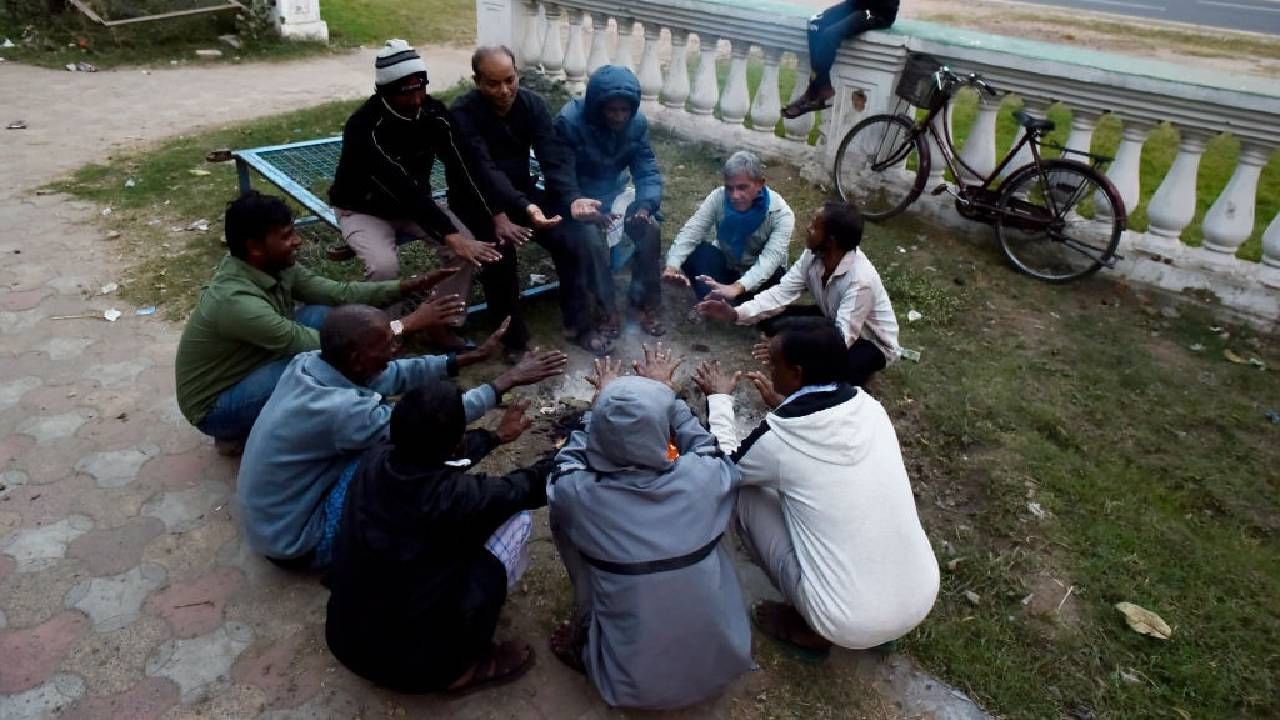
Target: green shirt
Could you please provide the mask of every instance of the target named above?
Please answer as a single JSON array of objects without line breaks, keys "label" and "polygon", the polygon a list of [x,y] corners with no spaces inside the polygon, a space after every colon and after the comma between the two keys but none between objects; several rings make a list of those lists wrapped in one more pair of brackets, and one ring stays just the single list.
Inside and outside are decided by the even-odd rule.
[{"label": "green shirt", "polygon": [[218,395],[264,364],[320,348],[318,331],[293,321],[295,301],[315,305],[369,304],[382,305],[400,299],[399,281],[367,282],[338,282],[321,277],[297,264],[274,276],[257,269],[239,259],[228,255],[221,260],[211,281],[205,286],[180,340],[175,362],[176,392],[180,410],[193,425],[198,425],[209,411]]}]

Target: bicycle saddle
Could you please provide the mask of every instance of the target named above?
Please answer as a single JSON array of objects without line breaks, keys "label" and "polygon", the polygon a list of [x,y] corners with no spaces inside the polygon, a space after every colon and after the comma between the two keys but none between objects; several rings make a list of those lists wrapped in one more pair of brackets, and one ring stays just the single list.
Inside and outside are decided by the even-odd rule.
[{"label": "bicycle saddle", "polygon": [[1019,109],[1014,112],[1014,116],[1018,123],[1029,131],[1037,133],[1046,133],[1055,130],[1055,123],[1047,118],[1043,119],[1033,117],[1023,109]]}]

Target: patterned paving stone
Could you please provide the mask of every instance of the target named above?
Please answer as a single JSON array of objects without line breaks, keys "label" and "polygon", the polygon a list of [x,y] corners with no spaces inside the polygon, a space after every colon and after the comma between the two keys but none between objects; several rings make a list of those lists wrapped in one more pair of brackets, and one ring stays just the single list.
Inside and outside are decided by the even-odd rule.
[{"label": "patterned paving stone", "polygon": [[7,470],[0,473],[0,498],[6,497],[12,489],[29,484],[30,479],[29,475],[26,472],[19,470]]},{"label": "patterned paving stone", "polygon": [[6,466],[12,462],[19,459],[36,445],[35,439],[28,435],[14,434],[0,440],[0,467]]},{"label": "patterned paving stone", "polygon": [[180,454],[159,456],[151,459],[139,470],[137,484],[157,490],[174,490],[190,488],[200,483],[205,476],[207,465],[213,462],[213,457],[202,449]]},{"label": "patterned paving stone", "polygon": [[41,320],[41,316],[34,311],[13,312],[9,311],[0,311],[0,334],[15,335],[26,333],[38,325]]},{"label": "patterned paving stone", "polygon": [[37,346],[38,350],[44,353],[53,361],[61,361],[80,357],[89,346],[93,345],[94,339],[82,337],[55,337],[42,344]]},{"label": "patterned paving stone", "polygon": [[18,630],[11,630],[0,633],[0,657],[5,659],[0,665],[0,693],[15,693],[28,690],[48,681],[53,675],[64,654],[89,630],[89,623],[84,616],[76,612],[64,612],[35,627]]},{"label": "patterned paving stone", "polygon": [[107,488],[121,487],[133,481],[143,464],[159,454],[159,448],[150,444],[143,444],[136,447],[126,449],[94,453],[83,458],[75,464],[75,470],[85,473],[93,477],[98,487]]},{"label": "patterned paving stone", "polygon": [[32,467],[30,482],[26,485],[16,487],[5,496],[8,500],[0,499],[0,509],[17,513],[22,517],[21,526],[30,529],[61,521],[69,515],[82,514],[91,521],[92,517],[87,513],[78,513],[77,508],[84,507],[87,494],[99,492],[88,477],[72,477],[44,484],[36,473],[44,471],[43,467]]},{"label": "patterned paving stone", "polygon": [[39,445],[72,436],[89,418],[89,413],[83,410],[78,411],[46,416],[34,416],[20,424],[16,430],[20,433],[33,437]]},{"label": "patterned paving stone", "polygon": [[105,720],[113,718],[127,718],[131,720],[155,720],[179,702],[180,694],[178,686],[170,680],[159,678],[147,678],[127,690],[109,696],[83,697],[64,714],[60,716],[60,720]]},{"label": "patterned paving stone", "polygon": [[65,556],[68,544],[76,538],[93,529],[93,523],[89,518],[79,515],[74,515],[44,526],[15,532],[10,539],[0,544],[0,550],[14,558],[19,572],[29,572],[39,570],[46,567],[54,561]]},{"label": "patterned paving stone", "polygon": [[147,563],[117,575],[90,579],[74,586],[65,598],[65,605],[69,608],[77,608],[90,617],[96,632],[110,632],[127,626],[140,617],[142,605],[151,592],[164,585],[168,574],[162,566]]},{"label": "patterned paving stone", "polygon": [[265,706],[265,697],[261,690],[249,686],[217,682],[209,685],[199,692],[196,699],[188,703],[174,707],[161,716],[161,720],[208,720],[212,718],[226,719],[259,718]]},{"label": "patterned paving stone", "polygon": [[103,388],[123,388],[131,386],[141,372],[151,366],[149,361],[132,360],[115,363],[94,365],[84,369],[83,377],[98,381]]},{"label": "patterned paving stone", "polygon": [[146,671],[147,676],[167,677],[177,683],[181,689],[182,703],[197,702],[202,696],[202,692],[210,683],[226,681],[232,665],[240,653],[251,644],[254,634],[248,626],[240,623],[230,622],[207,634],[196,638],[166,641],[147,662]]},{"label": "patterned paving stone", "polygon": [[282,640],[245,653],[232,669],[232,680],[261,688],[266,694],[268,707],[277,708],[296,707],[310,701],[322,689],[327,668],[334,662],[323,643],[323,626],[312,626],[294,633]]},{"label": "patterned paving stone", "polygon": [[80,559],[89,573],[95,576],[104,576],[122,573],[140,563],[147,544],[164,533],[164,524],[155,518],[137,518],[124,525],[109,529],[97,529],[78,537],[68,545],[67,557]]},{"label": "patterned paving stone", "polygon": [[0,716],[6,720],[42,720],[55,716],[63,708],[68,706],[84,693],[84,684],[82,678],[69,674],[60,674],[47,683],[18,694],[0,697]]},{"label": "patterned paving stone", "polygon": [[61,294],[79,295],[90,290],[92,283],[89,278],[83,276],[69,275],[62,275],[49,280],[46,284]]},{"label": "patterned paving stone", "polygon": [[260,720],[327,720],[331,718],[352,718],[364,716],[364,708],[350,693],[337,689],[328,689],[303,705],[293,709],[275,710],[264,713]]},{"label": "patterned paving stone", "polygon": [[0,310],[13,311],[20,311],[29,310],[35,307],[49,294],[49,290],[41,288],[22,291],[13,291],[0,293]]},{"label": "patterned paving stone", "polygon": [[10,556],[6,555],[0,555],[0,586],[3,585],[4,580],[8,575],[16,570],[16,560]]},{"label": "patterned paving stone", "polygon": [[160,563],[168,568],[170,581],[180,581],[196,577],[216,567],[214,555],[210,550],[234,541],[237,535],[237,525],[227,520],[212,520],[188,532],[162,535],[148,545],[143,554],[144,561]]},{"label": "patterned paving stone", "polygon": [[46,386],[34,389],[26,393],[20,401],[21,408],[31,413],[47,415],[67,412],[82,406],[98,406],[87,397],[95,388],[86,382],[68,385]]},{"label": "patterned paving stone", "polygon": [[211,632],[222,623],[224,608],[228,600],[243,584],[244,576],[238,569],[224,567],[188,582],[174,584],[150,597],[147,603],[147,610],[168,620],[177,638],[191,638]]},{"label": "patterned paving stone", "polygon": [[0,382],[0,409],[5,409],[15,406],[25,394],[41,386],[43,382],[40,378],[33,376],[24,376],[11,379],[5,382]]},{"label": "patterned paving stone", "polygon": [[170,532],[186,532],[200,525],[208,513],[224,505],[230,499],[230,489],[223,483],[208,481],[196,487],[187,490],[164,492],[147,501],[142,508],[142,514],[160,519]]},{"label": "patterned paving stone", "polygon": [[[70,650],[61,666],[61,670],[79,675],[86,680],[86,696],[111,695],[124,692],[146,679],[144,672],[147,659],[161,644],[172,638],[171,628],[163,619],[144,615],[139,620],[120,630],[105,633],[89,632]],[[176,702],[177,694],[175,685],[174,697]]]}]

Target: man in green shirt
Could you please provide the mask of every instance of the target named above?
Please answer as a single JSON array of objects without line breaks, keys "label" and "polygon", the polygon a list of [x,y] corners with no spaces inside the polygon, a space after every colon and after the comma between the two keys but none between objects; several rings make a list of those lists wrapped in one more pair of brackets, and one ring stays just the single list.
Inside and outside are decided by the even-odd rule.
[{"label": "man in green shirt", "polygon": [[[385,305],[412,294],[424,293],[457,270],[449,269],[404,279],[378,282],[339,282],[324,278],[295,263],[301,240],[294,228],[292,213],[282,199],[250,191],[228,204],[225,216],[226,245],[229,253],[219,264],[211,281],[205,286],[180,340],[175,365],[177,401],[183,414],[200,431],[215,438],[220,451],[230,454],[240,447],[290,359],[297,353],[320,349],[318,329],[332,306],[347,304]],[[424,302],[412,313],[391,324],[397,334],[439,329],[465,315],[465,302],[458,295],[447,295]],[[486,342],[482,352],[487,353],[493,344]],[[295,311],[297,301],[306,305]]]}]

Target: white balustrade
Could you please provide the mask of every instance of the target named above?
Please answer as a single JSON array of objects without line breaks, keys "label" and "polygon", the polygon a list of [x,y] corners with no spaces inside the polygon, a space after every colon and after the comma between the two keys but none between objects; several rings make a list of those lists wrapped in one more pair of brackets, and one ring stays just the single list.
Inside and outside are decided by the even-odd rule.
[{"label": "white balustrade", "polygon": [[617,20],[617,43],[612,64],[622,66],[634,71],[635,67],[632,49],[633,39],[637,23],[634,18],[623,18]]},{"label": "white balustrade", "polygon": [[[787,119],[783,120],[785,135],[790,140],[806,143],[815,123],[814,113],[807,113],[796,118]],[[810,76],[810,65],[808,55],[798,54],[796,62],[795,77],[795,82],[789,102],[793,102],[802,96],[807,88]]]},{"label": "white balustrade", "polygon": [[1178,151],[1172,165],[1149,202],[1147,212],[1149,223],[1148,232],[1170,245],[1177,245],[1182,232],[1193,219],[1196,209],[1198,167],[1205,148],[1205,136],[1201,133],[1188,128],[1181,130]]},{"label": "white balustrade", "polygon": [[1100,114],[1082,109],[1073,109],[1070,127],[1070,132],[1065,147],[1070,151],[1090,153],[1093,135]]},{"label": "white balustrade", "polygon": [[541,58],[543,70],[547,77],[553,80],[561,78],[565,54],[560,29],[560,8],[554,4],[544,4],[546,23],[541,51]]},{"label": "white balustrade", "polygon": [[694,81],[691,98],[691,112],[696,115],[709,115],[713,113],[719,96],[718,79],[716,69],[716,44],[715,39],[709,36],[700,35],[700,58]]},{"label": "white balustrade", "polygon": [[524,38],[521,45],[522,64],[528,70],[540,70],[542,47],[540,31],[542,20],[539,3],[535,0],[526,3],[526,14],[524,26]]},{"label": "white balustrade", "polygon": [[930,124],[934,130],[926,136],[928,149],[931,161],[930,169],[925,191],[929,192],[944,182],[947,168],[943,149],[937,139],[949,136],[951,131],[951,106],[949,105],[936,114]]},{"label": "white balustrade", "polygon": [[[1005,165],[1000,174],[1001,179],[1005,178],[1018,169],[1032,163],[1034,159],[1031,142],[1026,142],[1020,147],[1010,162]],[[1035,98],[1023,97],[1023,109],[1033,117],[1042,118],[1046,116],[1048,101]],[[1016,144],[1021,141],[1026,131],[1019,125],[1014,136],[1013,143]]]},{"label": "white balustrade", "polygon": [[[1121,196],[1127,214],[1132,214],[1139,204],[1140,198],[1140,176],[1142,147],[1151,128],[1150,124],[1144,124],[1134,121],[1128,121],[1122,131],[1122,138],[1114,158],[1107,169],[1106,174]],[[1096,203],[1101,215],[1109,212],[1110,208],[1108,203]]]},{"label": "white balustrade", "polygon": [[990,98],[983,93],[979,93],[979,101],[977,115],[959,155],[960,159],[965,167],[961,166],[961,172],[969,174],[970,169],[974,174],[962,179],[966,182],[983,183],[995,168],[996,158],[996,120],[999,109],[999,100]]},{"label": "white balustrade", "polygon": [[1279,211],[1269,224],[1262,236],[1262,262],[1268,266],[1280,268],[1280,213]]},{"label": "white balustrade", "polygon": [[1224,190],[1206,213],[1203,224],[1204,247],[1212,251],[1233,254],[1247,240],[1253,229],[1257,187],[1262,167],[1268,158],[1261,145],[1243,142],[1235,170]]},{"label": "white balustrade", "polygon": [[731,59],[729,72],[725,87],[720,98],[721,121],[730,124],[742,124],[749,109],[750,99],[747,78],[747,55],[750,48],[746,43],[731,41]]},{"label": "white balustrade", "polygon": [[651,114],[659,107],[658,98],[663,86],[663,79],[658,57],[658,44],[660,37],[660,27],[655,24],[649,24],[644,27],[644,46],[638,76],[641,94],[641,104],[644,111]]},{"label": "white balustrade", "polygon": [[569,9],[569,36],[564,58],[564,70],[567,87],[570,93],[576,96],[582,94],[585,89],[585,82],[587,71],[587,61],[583,39],[583,12],[578,9]]},{"label": "white balustrade", "polygon": [[609,64],[608,41],[608,15],[604,13],[594,12],[590,14],[592,19],[592,36],[591,47],[587,62],[587,71],[588,77],[601,67]]},{"label": "white balustrade", "polygon": [[666,107],[679,110],[683,110],[690,91],[690,84],[687,65],[687,51],[688,33],[677,28],[670,31],[672,49],[671,54],[671,61],[668,71],[666,81],[661,92],[661,102]]},{"label": "white balustrade", "polygon": [[770,134],[774,134],[778,120],[781,118],[781,106],[778,83],[780,62],[782,50],[766,46],[763,50],[763,70],[760,82],[750,108],[750,115],[753,130]]}]

